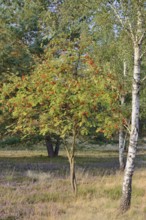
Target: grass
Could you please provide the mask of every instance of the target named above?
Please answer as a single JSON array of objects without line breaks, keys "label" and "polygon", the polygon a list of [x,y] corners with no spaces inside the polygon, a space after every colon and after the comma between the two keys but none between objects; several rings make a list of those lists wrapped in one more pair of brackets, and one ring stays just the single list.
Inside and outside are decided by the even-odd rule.
[{"label": "grass", "polygon": [[[117,214],[120,201],[123,175],[114,166],[118,164],[118,156],[117,152],[92,152],[86,153],[78,152],[76,163],[77,169],[78,193],[76,198],[71,192],[68,169],[68,162],[63,150],[59,158],[49,159],[44,151],[21,151],[0,151],[0,163],[2,170],[0,177],[0,220],[78,220],[142,220],[146,220],[146,173],[145,168],[138,168],[135,173],[133,180],[133,191],[131,208],[127,213],[121,216]],[[142,159],[144,155],[143,154],[138,157]]]}]

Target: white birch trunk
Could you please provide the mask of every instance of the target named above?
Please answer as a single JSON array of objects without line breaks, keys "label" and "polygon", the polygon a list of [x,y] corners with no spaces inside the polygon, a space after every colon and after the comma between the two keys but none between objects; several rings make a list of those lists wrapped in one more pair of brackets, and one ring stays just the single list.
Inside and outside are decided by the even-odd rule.
[{"label": "white birch trunk", "polygon": [[122,125],[119,131],[119,162],[120,170],[123,171],[125,167],[124,158],[125,143],[124,132],[123,127]]},{"label": "white birch trunk", "polygon": [[[120,170],[123,171],[125,167],[124,156],[125,144],[124,129],[123,125],[122,124],[119,130],[119,162]],[[124,61],[123,64],[123,72],[124,80],[125,80],[127,69],[126,61]],[[120,101],[121,101],[121,106],[123,106],[125,102],[125,97],[123,94]]]},{"label": "white birch trunk", "polygon": [[122,194],[122,198],[120,208],[122,212],[125,212],[130,206],[131,200],[132,182],[132,178],[134,170],[134,161],[136,154],[138,137],[139,127],[139,108],[140,104],[139,101],[140,81],[140,55],[141,47],[140,45],[135,43],[134,46],[134,70],[133,75],[132,94],[132,106],[131,125],[130,140],[129,144],[127,160],[125,170],[123,185]]}]

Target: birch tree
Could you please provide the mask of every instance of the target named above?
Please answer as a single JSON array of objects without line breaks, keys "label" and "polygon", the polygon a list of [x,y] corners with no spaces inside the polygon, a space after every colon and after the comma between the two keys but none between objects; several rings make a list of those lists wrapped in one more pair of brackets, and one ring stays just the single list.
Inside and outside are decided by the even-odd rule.
[{"label": "birch tree", "polygon": [[[123,125],[121,125],[119,131],[119,163],[121,172],[123,169],[124,171],[125,166],[124,159],[124,151],[125,147],[126,137],[124,134],[124,129]],[[123,61],[123,72],[124,78],[126,77],[126,73],[127,69],[126,61]],[[121,97],[120,103],[121,101],[121,103],[122,108],[125,103],[125,97],[123,94]]]},{"label": "birch tree", "polygon": [[143,52],[142,50],[143,42],[146,37],[146,26],[145,22],[146,18],[146,8],[145,1],[141,0],[134,1],[124,1],[109,1],[109,5],[122,29],[124,29],[126,33],[129,37],[133,44],[133,71],[132,94],[132,102],[131,123],[130,136],[128,152],[123,183],[122,196],[120,206],[120,211],[123,212],[127,211],[129,209],[131,201],[132,183],[132,178],[134,171],[134,164],[136,155],[137,145],[139,130],[139,111],[140,103],[139,98],[141,79],[141,61]]},{"label": "birch tree", "polygon": [[130,122],[131,102],[131,93],[132,75],[133,67],[132,69],[133,63],[133,56],[132,43],[129,43],[128,38],[122,30],[122,32],[118,38],[117,44],[116,47],[118,50],[118,60],[117,64],[118,66],[120,61],[121,65],[121,69],[117,69],[117,73],[119,76],[119,83],[121,87],[122,88],[120,93],[119,94],[119,100],[122,112],[121,123],[119,127],[119,166],[121,171],[124,171],[126,159],[125,161],[125,153],[127,138],[129,137],[130,131]]}]

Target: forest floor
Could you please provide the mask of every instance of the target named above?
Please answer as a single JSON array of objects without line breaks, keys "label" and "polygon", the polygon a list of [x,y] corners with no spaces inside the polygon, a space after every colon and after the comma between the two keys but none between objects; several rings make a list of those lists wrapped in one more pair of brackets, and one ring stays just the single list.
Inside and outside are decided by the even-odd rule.
[{"label": "forest floor", "polygon": [[69,167],[67,158],[63,150],[60,151],[60,156],[52,159],[47,157],[45,150],[0,150],[0,220],[102,220],[130,220],[146,220],[146,153],[144,149],[138,151],[136,162],[136,169],[133,180],[133,189],[131,209],[125,214],[121,216],[118,212],[118,208],[120,202],[123,173],[119,172],[118,157],[118,150],[94,150],[96,149],[77,152],[76,161],[76,168],[78,187],[78,193],[76,197],[72,194],[69,177]]}]

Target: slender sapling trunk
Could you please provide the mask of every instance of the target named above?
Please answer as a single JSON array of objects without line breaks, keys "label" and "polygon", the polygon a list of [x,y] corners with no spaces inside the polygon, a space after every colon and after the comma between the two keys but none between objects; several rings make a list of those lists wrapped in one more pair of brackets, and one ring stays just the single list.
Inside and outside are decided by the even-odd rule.
[{"label": "slender sapling trunk", "polygon": [[73,140],[72,145],[70,151],[66,145],[65,143],[65,149],[66,149],[69,162],[70,168],[70,177],[71,185],[73,192],[75,195],[76,197],[77,193],[77,183],[76,179],[75,164],[75,155],[76,139],[76,132],[77,131],[73,130]]},{"label": "slender sapling trunk", "polygon": [[[119,131],[119,162],[120,170],[123,171],[124,171],[125,165],[124,158],[125,144],[124,129],[123,125],[121,125]],[[125,83],[125,78],[127,74],[127,68],[126,61],[124,61],[123,64],[123,79]],[[121,107],[124,106],[125,102],[125,97],[123,94],[121,97]]]},{"label": "slender sapling trunk", "polygon": [[125,165],[124,157],[125,145],[125,139],[123,126],[122,125],[119,131],[119,162],[120,170],[123,171],[124,171]]}]

